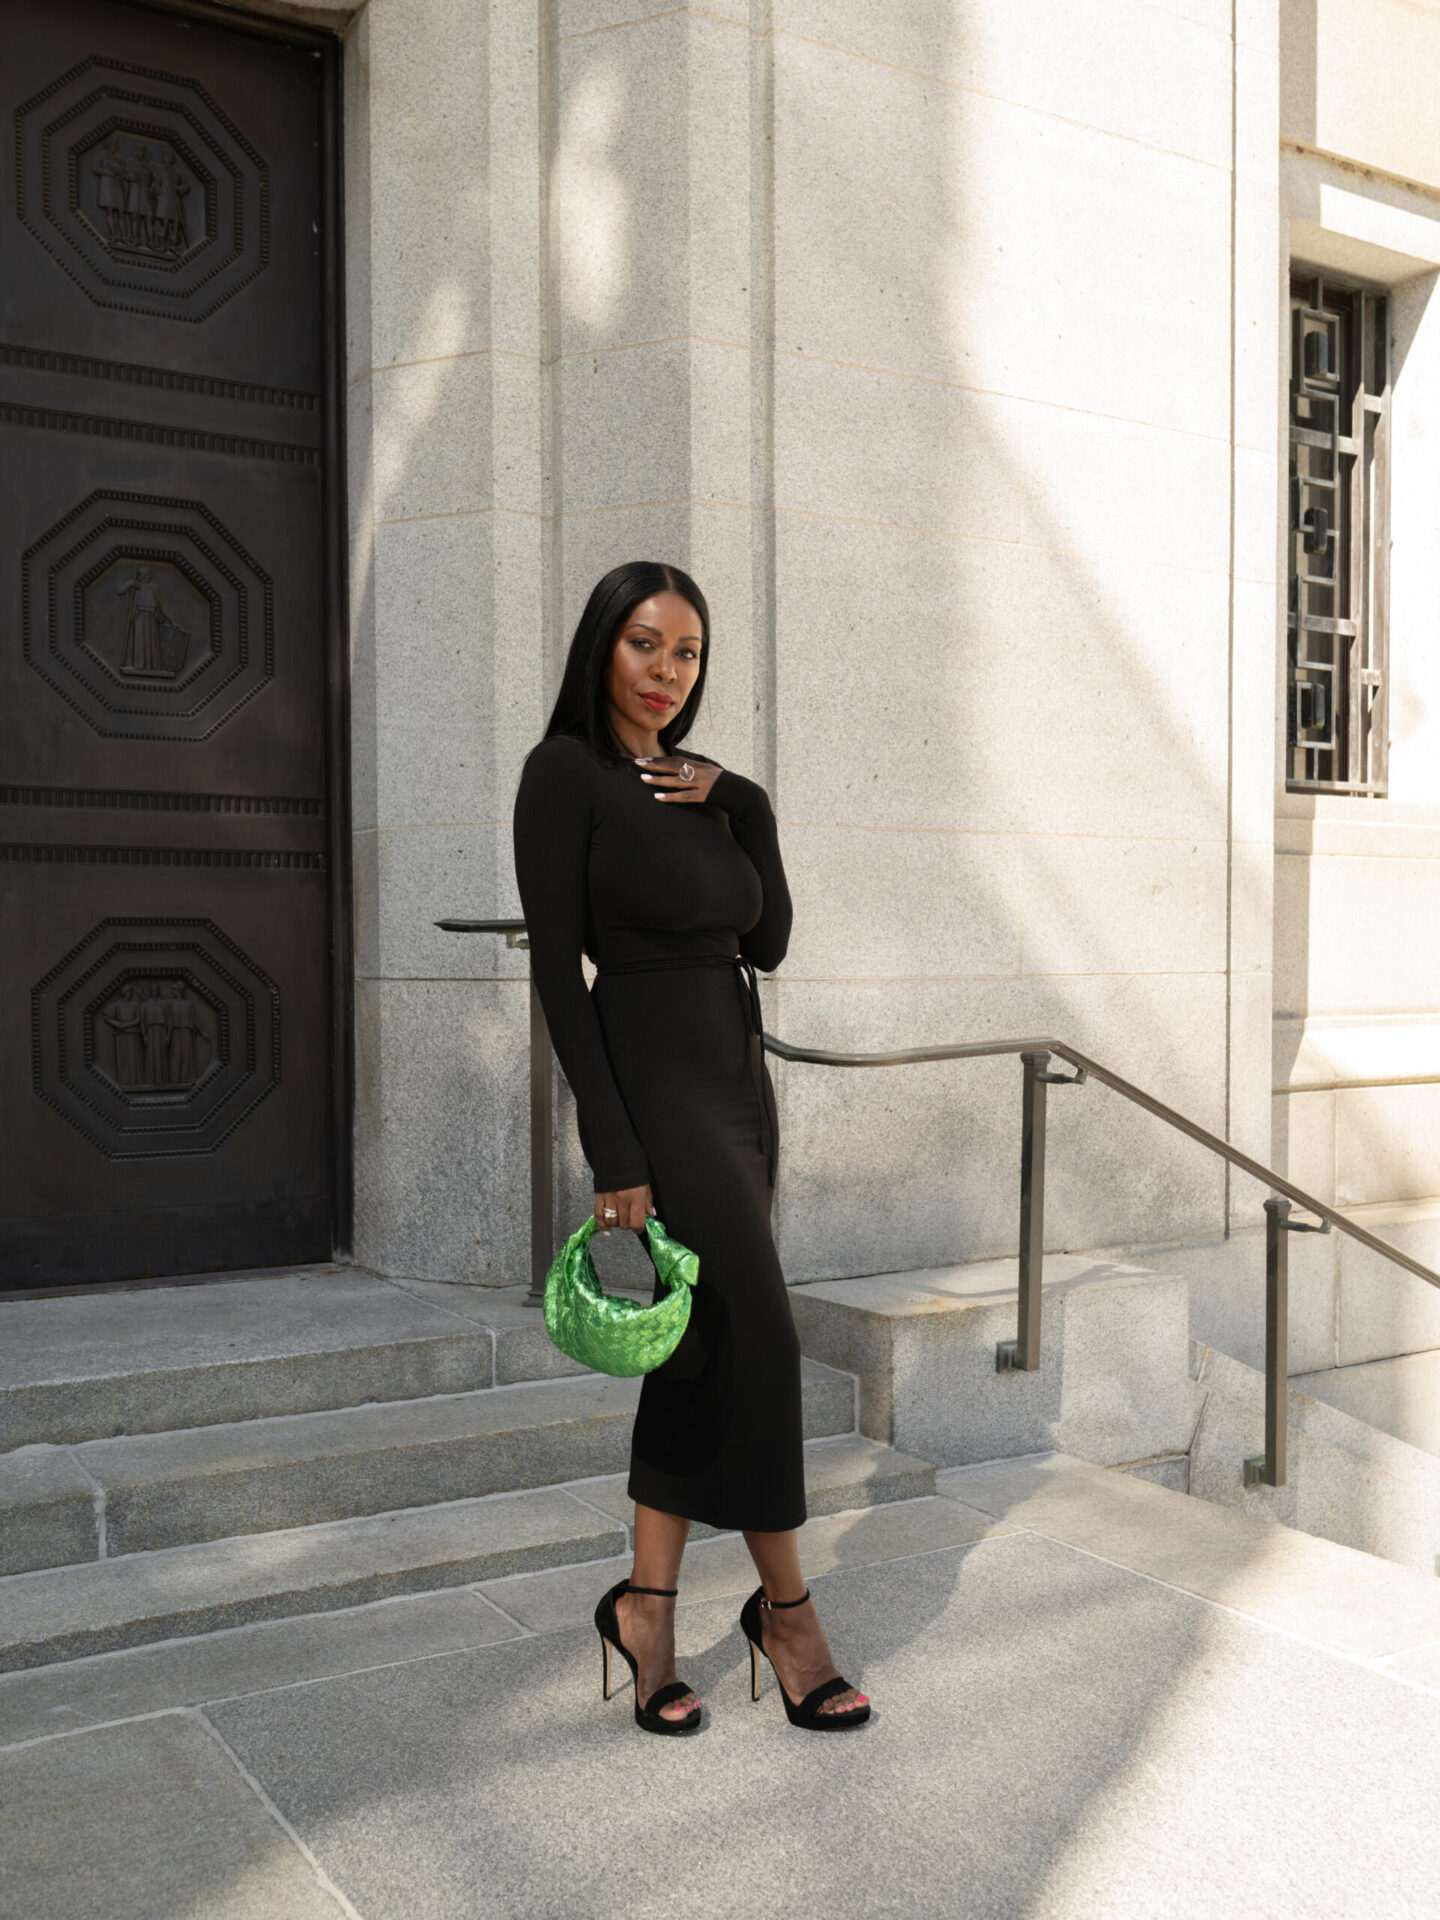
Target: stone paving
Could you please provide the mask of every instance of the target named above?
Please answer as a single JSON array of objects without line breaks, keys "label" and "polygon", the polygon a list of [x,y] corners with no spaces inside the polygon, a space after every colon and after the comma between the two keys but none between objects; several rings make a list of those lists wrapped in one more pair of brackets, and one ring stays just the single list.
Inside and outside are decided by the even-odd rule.
[{"label": "stone paving", "polygon": [[602,1705],[590,1608],[621,1563],[595,1563],[98,1657],[0,1678],[0,1914],[18,1920],[479,1920],[890,1915],[1043,1920],[1352,1920],[1440,1914],[1440,1856],[1432,1837],[1440,1764],[1440,1592],[1418,1575],[1229,1514],[1163,1490],[1054,1457],[944,1475],[945,1496],[813,1521],[806,1553],[839,1661],[877,1702],[868,1728],[826,1739],[789,1728],[771,1679],[752,1706],[737,1605],[752,1581],[734,1536],[698,1542],[687,1556],[678,1629],[683,1665],[708,1710],[699,1736],[663,1743],[635,1729],[626,1697]]}]

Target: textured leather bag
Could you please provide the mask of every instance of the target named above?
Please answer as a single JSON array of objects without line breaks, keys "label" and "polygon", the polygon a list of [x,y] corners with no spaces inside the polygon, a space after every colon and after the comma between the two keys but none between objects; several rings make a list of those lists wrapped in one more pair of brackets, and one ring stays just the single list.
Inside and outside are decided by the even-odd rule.
[{"label": "textured leather bag", "polygon": [[698,1281],[699,1256],[666,1233],[662,1223],[652,1214],[644,1222],[650,1254],[667,1294],[651,1306],[603,1292],[588,1245],[599,1225],[592,1214],[561,1247],[548,1269],[544,1297],[544,1319],[551,1339],[562,1351],[591,1369],[622,1378],[650,1372],[669,1359],[687,1328],[691,1309],[691,1291]]}]

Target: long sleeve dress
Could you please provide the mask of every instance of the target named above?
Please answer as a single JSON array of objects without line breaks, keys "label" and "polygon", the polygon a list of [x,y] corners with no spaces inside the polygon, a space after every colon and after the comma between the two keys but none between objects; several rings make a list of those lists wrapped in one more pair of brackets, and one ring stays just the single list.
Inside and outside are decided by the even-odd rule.
[{"label": "long sleeve dress", "polygon": [[[705,803],[660,801],[631,758],[610,769],[575,735],[546,737],[526,759],[514,807],[514,853],[533,973],[561,1067],[575,1095],[580,1140],[599,1192],[650,1184],[658,1220],[700,1259],[688,1332],[670,1360],[644,1378],[634,1427],[628,1492],[640,1504],[726,1529],[787,1530],[805,1521],[799,1346],[770,1222],[779,1131],[774,1089],[763,1055],[755,969],[773,970],[785,955],[793,916],[773,810],[763,787],[727,769],[716,778]],[[593,990],[584,985],[582,951],[598,969]]]}]

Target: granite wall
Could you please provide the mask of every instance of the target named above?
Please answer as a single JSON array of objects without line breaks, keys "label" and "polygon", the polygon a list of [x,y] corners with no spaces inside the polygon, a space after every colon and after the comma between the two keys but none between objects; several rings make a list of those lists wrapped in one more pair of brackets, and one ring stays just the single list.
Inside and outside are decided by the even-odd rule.
[{"label": "granite wall", "polygon": [[[1092,1],[728,0],[654,9],[628,0],[372,0],[359,10],[316,6],[345,31],[358,1025],[357,1257],[381,1270],[504,1284],[528,1271],[525,958],[494,938],[438,934],[436,917],[517,912],[508,816],[522,756],[543,728],[572,626],[593,579],[626,556],[669,557],[696,573],[716,615],[708,708],[693,743],[765,783],[776,803],[797,911],[791,954],[764,991],[769,1028],[790,1041],[859,1049],[1044,1031],[1066,1037],[1266,1160],[1351,1203],[1421,1204],[1440,1190],[1430,1103],[1440,1085],[1440,1002],[1422,933],[1440,914],[1440,709],[1426,585],[1435,575],[1439,355],[1428,299],[1440,253],[1440,150],[1419,81],[1440,17],[1397,0]],[[1288,254],[1397,286],[1395,787],[1392,801],[1299,800],[1283,792],[1284,301]],[[1003,1254],[1015,1241],[1019,1066],[1010,1060],[851,1073],[773,1062],[784,1126],[776,1231],[793,1281]],[[1190,1275],[1203,1339],[1247,1352],[1262,1288],[1248,1258],[1261,1192],[1099,1088],[1053,1095],[1049,1241],[1056,1247],[1167,1247]],[[1298,1304],[1310,1367],[1343,1322],[1339,1271],[1307,1259]],[[1426,1085],[1380,1089],[1370,1039],[1399,1025],[1434,1036]],[[590,1191],[561,1087],[562,1217],[580,1218]],[[1401,1342],[1421,1309],[1365,1306],[1356,1281],[1351,1318]],[[1346,60],[1356,12],[1370,13],[1389,77]]]},{"label": "granite wall", "polygon": [[[619,0],[485,6],[466,0],[372,0],[349,24],[347,115],[359,1020],[358,1257],[382,1269],[503,1282],[526,1266],[523,954],[431,929],[440,914],[513,911],[508,814],[522,754],[542,728],[570,629],[593,579],[626,555],[673,557],[702,580],[716,613],[711,705],[694,743],[765,782],[776,802],[798,914],[791,954],[766,992],[768,1024],[788,1040],[857,1048],[1047,1030],[1069,1038],[1263,1157],[1269,1145],[1279,270],[1276,21],[1263,7],[1236,39],[1227,0],[1170,13],[1126,0],[1091,8],[784,0],[653,11]],[[1014,1240],[1019,1067],[1003,1062],[850,1074],[776,1064],[785,1138],[776,1228],[794,1280],[1004,1252]],[[1065,1246],[1203,1237],[1255,1207],[1204,1154],[1095,1088],[1054,1098],[1051,1236]],[[587,1191],[565,1114],[567,1212]]]},{"label": "granite wall", "polygon": [[[1440,304],[1434,297],[1440,260],[1440,135],[1430,82],[1440,66],[1440,12],[1397,0],[1287,0],[1282,10],[1281,207],[1292,257],[1391,290],[1390,765],[1387,799],[1276,793],[1274,1131],[1276,1162],[1301,1183],[1428,1264],[1440,1267],[1440,933],[1440,670],[1435,585],[1440,568]],[[1335,1237],[1308,1260],[1332,1301],[1327,1366],[1440,1345],[1440,1293]]]}]

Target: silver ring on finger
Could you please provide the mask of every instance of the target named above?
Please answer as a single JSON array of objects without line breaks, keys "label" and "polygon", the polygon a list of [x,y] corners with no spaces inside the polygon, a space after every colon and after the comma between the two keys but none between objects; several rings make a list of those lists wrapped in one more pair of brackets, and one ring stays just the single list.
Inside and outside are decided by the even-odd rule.
[{"label": "silver ring on finger", "polygon": [[613,1219],[618,1218],[618,1213],[616,1209],[608,1208],[603,1210],[605,1218]]},{"label": "silver ring on finger", "polygon": [[680,771],[682,777],[687,780],[693,780],[695,773],[695,768],[687,761],[683,761]]}]

